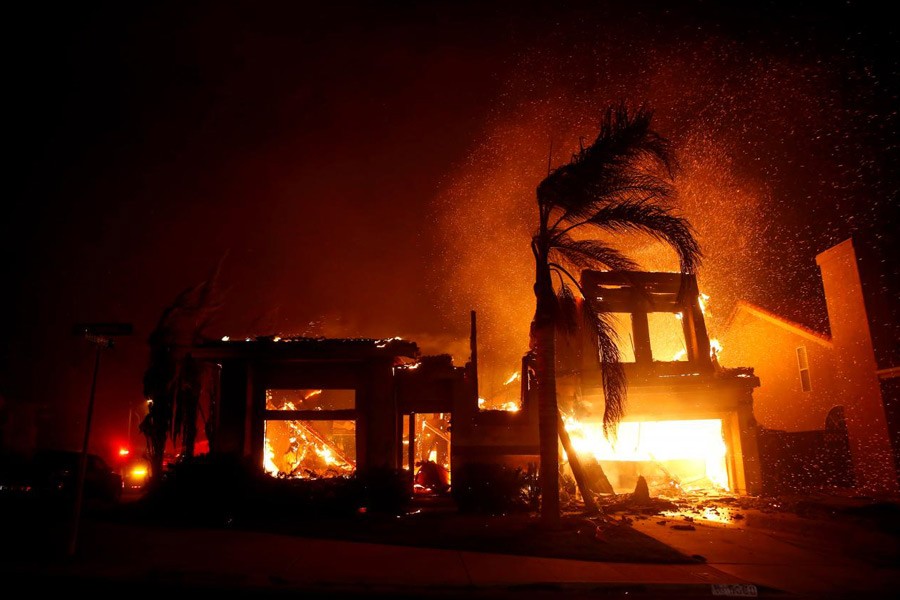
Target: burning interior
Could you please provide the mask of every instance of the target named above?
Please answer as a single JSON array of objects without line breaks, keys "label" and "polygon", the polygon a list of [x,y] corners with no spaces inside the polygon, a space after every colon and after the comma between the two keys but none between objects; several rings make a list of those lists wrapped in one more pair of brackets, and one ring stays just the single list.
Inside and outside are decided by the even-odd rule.
[{"label": "burning interior", "polygon": [[327,389],[309,390],[266,390],[266,407],[264,427],[265,445],[265,471],[277,477],[306,477],[315,478],[340,476],[354,474],[356,466],[355,390]]},{"label": "burning interior", "polygon": [[569,419],[566,424],[574,449],[584,460],[592,458],[600,464],[614,492],[626,492],[634,489],[639,476],[643,476],[651,489],[670,493],[708,491],[726,492],[731,490],[727,465],[727,452],[721,419],[672,420],[668,421],[627,421],[620,424],[615,441],[611,442],[603,435],[601,423],[587,423]]}]

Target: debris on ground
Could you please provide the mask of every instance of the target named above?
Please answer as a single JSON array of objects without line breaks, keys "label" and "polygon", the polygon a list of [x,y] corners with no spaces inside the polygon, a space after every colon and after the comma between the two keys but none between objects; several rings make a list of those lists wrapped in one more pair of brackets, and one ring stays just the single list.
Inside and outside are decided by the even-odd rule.
[{"label": "debris on ground", "polygon": [[636,515],[652,515],[679,509],[672,501],[663,498],[650,496],[649,489],[645,477],[638,477],[634,493],[608,497],[601,496],[598,500],[598,504],[606,513],[619,512],[624,512]]}]

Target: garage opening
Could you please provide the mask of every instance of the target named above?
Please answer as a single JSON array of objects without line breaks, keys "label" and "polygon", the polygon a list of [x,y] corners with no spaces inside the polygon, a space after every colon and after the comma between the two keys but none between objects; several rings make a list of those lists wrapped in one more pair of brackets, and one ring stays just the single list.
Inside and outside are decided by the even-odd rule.
[{"label": "garage opening", "polygon": [[722,492],[731,490],[727,465],[727,447],[724,439],[721,419],[623,422],[619,424],[617,438],[613,444],[603,436],[601,423],[566,420],[566,427],[572,441],[573,449],[581,456],[591,456],[600,463],[616,493],[633,491],[639,476],[644,476],[652,490],[661,493],[695,492],[699,491]]}]

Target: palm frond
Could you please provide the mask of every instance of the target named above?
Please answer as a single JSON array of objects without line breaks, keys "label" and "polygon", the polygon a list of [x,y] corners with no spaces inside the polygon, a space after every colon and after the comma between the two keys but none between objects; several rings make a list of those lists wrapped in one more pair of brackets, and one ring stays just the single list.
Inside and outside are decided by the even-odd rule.
[{"label": "palm frond", "polygon": [[678,255],[682,273],[694,273],[701,263],[702,253],[691,225],[685,218],[676,215],[667,207],[644,200],[613,203],[599,208],[586,220],[586,225],[610,232],[619,233],[630,231],[642,232],[671,246]]},{"label": "palm frond", "polygon": [[661,169],[670,177],[676,167],[669,142],[650,128],[652,112],[642,107],[630,113],[623,104],[608,110],[601,122],[600,131],[594,142],[574,155],[571,162],[555,169],[537,188],[538,203],[543,215],[555,208],[562,210],[561,222],[576,221],[590,213],[597,204],[611,200],[627,198],[630,193],[659,199],[672,196],[672,189],[666,178],[654,174]]},{"label": "palm frond", "polygon": [[677,166],[670,142],[651,128],[653,113],[647,106],[641,106],[630,112],[626,104],[621,103],[608,109],[601,120],[600,131],[594,144],[578,155],[580,160],[596,160],[592,154],[604,156],[620,156],[623,160],[633,162],[645,158],[651,158],[658,161],[672,174]]},{"label": "palm frond", "polygon": [[557,290],[557,317],[555,321],[558,331],[568,334],[574,334],[578,329],[578,303],[577,298],[570,286],[562,280]]},{"label": "palm frond", "polygon": [[622,271],[636,270],[638,267],[636,263],[617,250],[597,240],[575,240],[566,234],[561,234],[556,237],[552,251],[558,253],[570,264],[578,269],[596,269],[600,267],[605,267],[613,270]]},{"label": "palm frond", "polygon": [[608,439],[615,440],[617,425],[625,414],[626,397],[627,387],[624,369],[620,359],[617,336],[611,317],[608,313],[597,313],[586,306],[584,312],[589,323],[595,333],[602,378],[604,397],[603,431]]}]

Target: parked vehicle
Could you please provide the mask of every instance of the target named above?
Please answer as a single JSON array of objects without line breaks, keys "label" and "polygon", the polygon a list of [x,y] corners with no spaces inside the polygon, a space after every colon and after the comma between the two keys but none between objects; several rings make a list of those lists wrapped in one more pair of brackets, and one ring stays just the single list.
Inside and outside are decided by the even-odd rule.
[{"label": "parked vehicle", "polygon": [[150,469],[150,465],[148,460],[143,458],[137,458],[126,461],[122,466],[121,473],[125,492],[131,493],[141,491],[145,489],[149,481]]}]

